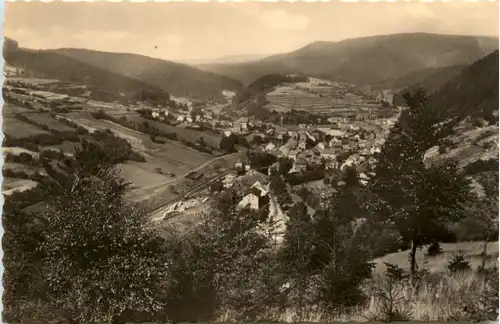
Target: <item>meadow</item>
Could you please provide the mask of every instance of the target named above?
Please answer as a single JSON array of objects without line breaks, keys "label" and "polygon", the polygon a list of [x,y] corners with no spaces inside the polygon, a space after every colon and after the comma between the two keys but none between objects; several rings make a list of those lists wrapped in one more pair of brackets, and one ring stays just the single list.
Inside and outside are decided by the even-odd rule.
[{"label": "meadow", "polygon": [[3,121],[3,130],[5,135],[18,139],[36,135],[47,134],[51,134],[47,131],[43,130],[38,127],[11,117],[6,117]]},{"label": "meadow", "polygon": [[177,134],[177,139],[194,143],[200,140],[201,137],[208,145],[213,148],[218,148],[222,137],[221,135],[209,132],[204,132],[197,130],[193,129],[189,129],[181,126],[172,126],[159,122],[153,120],[149,120],[144,118],[140,116],[126,116],[127,120],[131,121],[137,124],[144,124],[142,123],[147,122],[152,126],[164,132]]}]

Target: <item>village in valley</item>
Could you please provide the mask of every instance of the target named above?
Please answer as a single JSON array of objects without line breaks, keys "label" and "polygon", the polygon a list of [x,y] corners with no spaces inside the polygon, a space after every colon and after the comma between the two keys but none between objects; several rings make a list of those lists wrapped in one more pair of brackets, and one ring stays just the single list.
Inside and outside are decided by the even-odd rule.
[{"label": "village in valley", "polygon": [[[266,108],[283,115],[277,124],[255,116],[233,116],[230,109],[236,93],[224,90],[225,103],[212,100],[193,100],[171,97],[166,106],[156,107],[145,102],[133,104],[118,101],[110,102],[88,98],[91,94],[86,87],[65,82],[24,77],[24,69],[7,69],[8,79],[3,91],[7,104],[4,115],[8,120],[25,121],[24,112],[33,125],[44,118],[54,124],[69,124],[89,131],[112,129],[120,137],[130,142],[133,148],[140,152],[158,153],[158,149],[145,147],[141,134],[150,136],[146,140],[152,144],[175,143],[179,150],[178,155],[167,158],[183,160],[182,148],[204,155],[203,160],[190,161],[194,167],[184,166],[181,178],[177,169],[156,161],[159,157],[150,156],[144,163],[125,162],[122,167],[126,179],[130,181],[132,190],[129,194],[134,201],[150,201],[152,220],[167,223],[196,221],[196,215],[214,192],[232,188],[238,183],[237,189],[244,195],[239,206],[256,210],[269,210],[269,219],[271,223],[277,218],[284,220],[285,214],[270,189],[270,176],[273,170],[286,168],[285,176],[290,182],[290,195],[301,201],[296,192],[305,187],[315,194],[321,193],[325,197],[334,193],[336,188],[343,185],[342,178],[348,168],[354,168],[359,174],[361,183],[365,183],[373,173],[375,158],[400,113],[397,107],[388,107],[387,101],[375,96],[363,108],[357,103],[348,103],[336,109],[320,112],[314,109],[323,107],[326,99],[334,104],[344,97],[346,92],[339,94],[339,84],[313,78],[309,78],[298,86],[320,89],[324,95],[304,98],[313,112],[305,112],[297,102],[301,100],[294,91],[280,91],[279,100],[272,92]],[[71,155],[74,145],[64,140],[59,146],[46,149]],[[16,182],[4,194],[29,187],[33,181]],[[145,172],[171,180],[144,183]],[[211,160],[225,164],[220,168],[210,169]],[[298,118],[285,120],[287,114],[298,113]],[[7,135],[18,130],[10,129],[9,121],[5,129]],[[278,87],[289,89],[298,84],[285,84]],[[149,163],[161,166],[153,169],[143,166]],[[198,163],[203,161],[208,168],[199,169]],[[7,158],[6,170],[12,168]],[[383,118],[377,115],[382,110]],[[177,134],[174,139],[170,134]]]}]

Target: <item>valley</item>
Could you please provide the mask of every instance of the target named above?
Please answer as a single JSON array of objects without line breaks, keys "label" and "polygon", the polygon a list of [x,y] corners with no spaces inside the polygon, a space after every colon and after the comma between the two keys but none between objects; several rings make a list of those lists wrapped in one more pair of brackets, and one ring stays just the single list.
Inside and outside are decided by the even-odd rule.
[{"label": "valley", "polygon": [[[3,258],[9,273],[3,284],[18,288],[3,298],[12,304],[8,312],[14,323],[29,323],[40,314],[53,314],[61,323],[228,322],[330,322],[334,319],[393,322],[397,320],[448,321],[498,318],[498,307],[491,312],[491,294],[498,279],[498,39],[490,37],[410,33],[355,38],[337,42],[313,42],[292,52],[192,66],[138,54],[109,52],[79,48],[27,49],[7,37],[4,46],[6,80],[3,86],[3,179],[5,242],[11,254]],[[61,313],[78,309],[80,318]]]}]

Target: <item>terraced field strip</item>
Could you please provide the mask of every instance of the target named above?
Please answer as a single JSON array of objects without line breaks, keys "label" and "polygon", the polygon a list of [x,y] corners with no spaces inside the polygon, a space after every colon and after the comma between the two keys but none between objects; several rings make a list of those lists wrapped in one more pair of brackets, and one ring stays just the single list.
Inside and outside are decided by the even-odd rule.
[{"label": "terraced field strip", "polygon": [[11,117],[6,117],[3,121],[3,130],[6,135],[16,138],[23,138],[35,135],[46,134],[51,134],[47,131],[43,130],[38,127]]},{"label": "terraced field strip", "polygon": [[47,113],[43,113],[45,114],[33,114],[26,116],[28,118],[36,123],[40,125],[45,125],[50,129],[48,130],[62,131],[66,131],[71,132],[75,130],[74,128],[67,125],[59,121]]}]

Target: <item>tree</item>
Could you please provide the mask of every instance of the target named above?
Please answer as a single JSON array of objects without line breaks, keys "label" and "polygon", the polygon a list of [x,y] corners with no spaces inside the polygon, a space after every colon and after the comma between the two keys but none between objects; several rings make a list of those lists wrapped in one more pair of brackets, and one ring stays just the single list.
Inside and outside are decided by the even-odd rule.
[{"label": "tree", "polygon": [[380,153],[375,171],[376,176],[370,186],[370,191],[377,197],[370,209],[388,226],[394,226],[400,233],[404,239],[413,243],[410,254],[411,272],[414,273],[416,269],[415,255],[418,248],[423,245],[441,239],[443,234],[447,232],[445,225],[459,220],[463,215],[461,204],[468,200],[469,181],[459,171],[456,165],[452,164],[426,166],[423,161],[424,154],[431,147],[436,146],[444,136],[450,134],[454,121],[448,119],[439,112],[429,108],[427,104],[427,97],[423,91],[417,89],[415,92],[404,94],[409,109],[402,112],[400,117]]},{"label": "tree", "polygon": [[270,179],[270,187],[271,191],[276,197],[282,208],[286,210],[291,206],[292,200],[288,191],[286,184],[283,179],[274,167],[271,172]]},{"label": "tree", "polygon": [[481,234],[484,242],[481,268],[485,269],[487,258],[487,248],[489,241],[498,236],[498,212],[499,208],[498,201],[498,172],[488,172],[479,177],[478,181],[482,186],[484,190],[484,196],[477,196],[466,203],[464,207],[466,214],[463,225],[465,225],[468,231],[473,231]]},{"label": "tree", "polygon": [[95,164],[93,152],[88,151],[89,147],[85,148],[75,156],[89,158],[89,160],[75,160],[66,164],[74,171],[66,175],[67,181],[61,182],[61,192],[53,201],[50,212],[45,212],[41,214],[44,226],[43,239],[40,249],[44,256],[43,260],[47,283],[58,307],[70,310],[73,320],[92,323],[103,322],[111,323],[126,311],[140,311],[154,313],[162,307],[162,303],[157,299],[158,289],[168,282],[168,260],[165,259],[164,242],[147,224],[148,220],[140,209],[124,205],[123,196],[126,186],[109,160],[104,159],[103,165]]},{"label": "tree", "polygon": [[292,168],[293,166],[293,160],[292,160],[289,158],[285,157],[281,157],[278,161],[279,162],[279,166],[278,171],[282,176],[286,176]]},{"label": "tree", "polygon": [[237,205],[241,198],[236,192],[229,190],[217,196],[214,203],[209,210],[203,217],[202,223],[189,235],[180,238],[179,245],[176,255],[171,258],[176,261],[172,272],[176,282],[172,291],[168,308],[174,321],[195,321],[200,319],[207,320],[212,318],[216,309],[221,307],[241,311],[244,316],[255,316],[254,311],[271,301],[274,295],[265,293],[261,290],[274,289],[269,285],[258,281],[264,270],[262,266],[269,265],[270,240],[259,231],[261,224],[259,213],[244,209],[240,210]]},{"label": "tree", "polygon": [[306,205],[301,202],[293,206],[288,213],[289,219],[286,232],[284,238],[283,246],[280,252],[280,259],[284,269],[294,269],[288,273],[288,278],[292,283],[297,296],[297,305],[300,313],[304,306],[306,291],[309,282],[308,279],[312,273],[311,262],[311,254],[313,250],[313,240],[310,239],[310,234],[312,231],[312,219],[308,214]]}]

